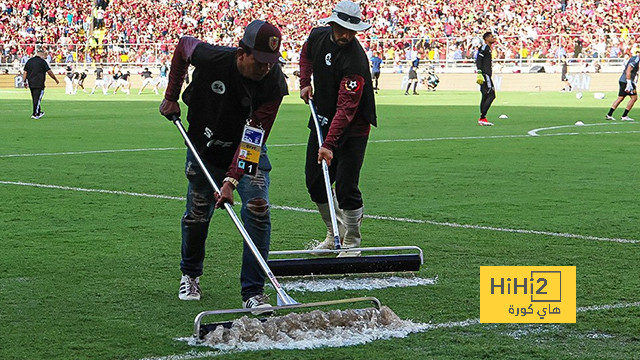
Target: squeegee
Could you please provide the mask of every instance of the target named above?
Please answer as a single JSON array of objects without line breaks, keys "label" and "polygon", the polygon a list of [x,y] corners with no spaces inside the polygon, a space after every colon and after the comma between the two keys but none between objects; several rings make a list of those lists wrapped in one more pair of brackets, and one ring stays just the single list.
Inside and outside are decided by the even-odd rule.
[{"label": "squeegee", "polygon": [[[335,243],[335,250],[304,250],[270,251],[268,263],[275,275],[282,276],[324,275],[337,274],[366,273],[393,272],[413,272],[418,271],[423,263],[423,252],[418,246],[410,246],[359,248],[351,248],[347,249],[339,247],[339,239],[336,212],[332,199],[332,192],[328,166],[323,158],[322,163],[323,173]],[[309,105],[318,141],[318,147],[322,145],[323,139],[321,130],[313,100],[309,98]],[[336,255],[346,252],[348,256],[320,258],[304,255]],[[303,256],[294,258],[277,258],[290,255]],[[362,252],[374,254],[362,256]]]}]

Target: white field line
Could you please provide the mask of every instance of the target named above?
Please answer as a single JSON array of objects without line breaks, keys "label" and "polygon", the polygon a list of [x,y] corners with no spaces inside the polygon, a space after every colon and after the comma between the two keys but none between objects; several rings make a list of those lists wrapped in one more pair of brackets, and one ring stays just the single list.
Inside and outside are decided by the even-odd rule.
[{"label": "white field line", "polygon": [[[528,132],[528,135],[533,136],[541,136],[538,132],[542,131],[559,129],[564,128],[576,128],[590,126],[616,125],[628,124],[623,122],[609,122],[605,123],[584,124],[579,126],[577,125],[565,125],[549,127],[534,129]],[[547,136],[570,135],[576,135],[582,133],[561,133],[557,134],[542,135],[543,136]],[[622,132],[618,131],[614,132],[591,132],[587,134],[617,134]],[[630,131],[634,133],[639,131]],[[624,133],[628,132],[626,131]]]},{"label": "white field line", "polygon": [[178,197],[163,195],[157,195],[151,194],[121,191],[98,189],[94,189],[75,187],[64,186],[43,184],[20,182],[6,181],[0,181],[0,184],[9,185],[29,186],[30,187],[42,188],[71,191],[101,193],[108,194],[123,195],[139,197],[144,197],[161,199],[174,200],[179,200],[186,201],[185,197]]},{"label": "white field line", "polygon": [[606,310],[617,309],[633,307],[640,307],[640,301],[636,302],[628,303],[622,303],[606,305],[595,305],[583,307],[579,307],[575,310],[579,313],[581,312],[596,311]]},{"label": "white field line", "polygon": [[567,233],[563,233],[544,231],[521,229],[505,228],[488,226],[460,224],[447,222],[440,222],[429,220],[422,220],[372,215],[369,216],[365,215],[365,217],[381,220],[397,221],[401,222],[422,223],[440,226],[444,226],[458,228],[462,228],[480,230],[488,230],[492,231],[512,233],[531,234],[549,236],[587,240],[606,241],[622,243],[640,243],[640,240],[619,238],[607,238],[603,237],[589,236]]},{"label": "white field line", "polygon": [[[365,218],[408,223],[425,224],[458,228],[495,231],[500,232],[541,235],[586,240],[605,241],[623,243],[640,243],[640,240],[619,238],[611,238],[581,235],[577,234],[521,229],[506,228],[477,225],[460,224],[448,222],[440,222],[436,221],[375,215],[364,215]],[[185,197],[180,197],[132,192],[100,189],[92,189],[76,187],[42,184],[22,182],[4,181],[0,180],[0,184],[5,185],[12,185],[63,190],[83,192],[89,192],[131,196],[153,198],[171,200],[178,200],[185,201]],[[274,209],[307,213],[316,213],[316,210],[295,207],[272,205],[271,207]]]},{"label": "white field line", "polygon": [[46,156],[74,155],[91,154],[111,153],[130,152],[157,151],[178,150],[183,148],[176,148],[168,147],[166,148],[151,148],[129,149],[98,150],[86,151],[66,152],[44,153],[34,153],[12,154],[8,154],[0,155],[0,158],[25,157]]},{"label": "white field line", "polygon": [[[616,134],[629,133],[640,133],[640,131],[618,131],[596,132],[586,132],[580,133],[576,132],[549,134],[538,134],[540,131],[572,127],[577,127],[574,125],[563,125],[554,127],[540,128],[529,131],[527,135],[506,135],[484,136],[439,137],[433,138],[397,139],[379,140],[369,140],[370,143],[417,142],[439,141],[454,140],[471,140],[492,139],[515,138],[526,138],[534,136],[559,136],[582,135]],[[183,150],[184,148],[167,147],[165,148],[150,148],[128,149],[97,150],[87,151],[40,153],[2,154],[0,154],[0,158],[26,157],[45,156],[79,155],[88,154],[131,152],[156,151],[164,151]],[[268,147],[289,147],[306,146],[306,143],[292,143],[288,144],[269,144]],[[583,126],[607,125],[622,124],[624,123],[604,123],[600,124],[586,124]]]},{"label": "white field line", "polygon": [[613,134],[625,134],[640,133],[640,131],[607,131],[605,132],[583,132],[577,133],[579,132],[571,133],[556,133],[552,134],[536,135],[534,136],[548,136],[546,137],[555,136],[565,136],[586,135],[592,135]]},{"label": "white field line", "polygon": [[[222,355],[230,354],[233,352],[211,351],[198,352],[193,350],[181,355],[172,355],[161,357],[145,358],[139,360],[186,360],[197,359]],[[482,325],[478,317],[461,321],[432,324],[417,324],[420,329],[415,332],[424,332],[437,329],[448,328],[463,328],[475,325]],[[580,313],[592,311],[605,311],[615,309],[621,309],[633,307],[640,307],[640,301],[637,302],[612,304],[596,305],[576,308],[576,313]],[[529,324],[522,324],[523,327],[532,326]]]},{"label": "white field line", "polygon": [[[575,234],[544,231],[521,229],[504,228],[488,226],[476,225],[460,224],[448,222],[442,222],[427,220],[394,217],[375,215],[364,215],[365,218],[409,223],[428,224],[432,225],[481,230],[486,230],[502,232],[515,233],[530,234],[579,239],[588,240],[606,241],[624,243],[640,243],[640,240],[619,238],[611,238],[588,236]],[[318,212],[315,210],[285,206],[272,206],[273,208],[292,211],[312,213]]]}]

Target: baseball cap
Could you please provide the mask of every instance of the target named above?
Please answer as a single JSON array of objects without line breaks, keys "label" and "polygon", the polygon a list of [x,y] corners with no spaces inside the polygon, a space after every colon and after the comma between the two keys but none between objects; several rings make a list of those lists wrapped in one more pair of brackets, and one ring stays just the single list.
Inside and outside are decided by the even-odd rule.
[{"label": "baseball cap", "polygon": [[240,42],[240,46],[246,48],[250,49],[256,60],[262,63],[278,63],[281,57],[280,49],[281,39],[281,31],[273,25],[263,20],[253,20],[245,29],[244,35]]},{"label": "baseball cap", "polygon": [[356,31],[363,31],[369,29],[371,25],[362,21],[362,14],[359,5],[349,0],[345,0],[338,3],[333,10],[331,16],[320,20],[321,23],[329,23],[333,22],[349,30]]}]

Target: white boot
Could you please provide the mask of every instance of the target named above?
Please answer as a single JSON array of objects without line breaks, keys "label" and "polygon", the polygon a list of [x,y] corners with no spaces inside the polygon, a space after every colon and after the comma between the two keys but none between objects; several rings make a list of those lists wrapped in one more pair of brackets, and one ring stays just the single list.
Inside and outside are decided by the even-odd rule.
[{"label": "white boot", "polygon": [[[342,247],[346,249],[351,248],[356,248],[360,247],[361,241],[361,234],[360,229],[363,216],[363,207],[353,210],[343,210],[343,220],[346,231],[344,237]],[[353,257],[362,255],[360,251],[353,251],[349,252],[342,252],[336,257]]]},{"label": "white boot", "polygon": [[[333,229],[332,227],[331,216],[328,203],[320,204],[322,203],[316,203],[317,206],[323,220],[327,228],[326,236],[324,241],[314,247],[314,250],[327,249],[331,250],[335,249]],[[345,227],[342,219],[343,217],[343,213],[341,209],[339,209],[336,197],[333,197],[335,212],[336,210],[336,219],[338,227],[339,235],[341,239],[344,237],[345,231]]]}]

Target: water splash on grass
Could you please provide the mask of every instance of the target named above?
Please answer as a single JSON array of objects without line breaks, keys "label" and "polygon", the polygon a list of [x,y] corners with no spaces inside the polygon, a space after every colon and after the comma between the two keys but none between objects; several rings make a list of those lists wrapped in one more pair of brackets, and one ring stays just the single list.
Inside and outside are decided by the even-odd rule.
[{"label": "water splash on grass", "polygon": [[258,319],[245,316],[234,321],[230,329],[220,326],[205,336],[203,344],[224,351],[244,351],[274,349],[307,349],[323,347],[337,347],[348,346],[366,343],[379,339],[398,338],[406,337],[410,333],[423,331],[435,326],[428,324],[422,324],[400,319],[390,308],[383,306],[380,310],[372,308],[362,309],[322,311],[318,310],[306,313],[292,313],[282,316],[270,318],[263,322]]},{"label": "water splash on grass", "polygon": [[314,292],[330,292],[338,290],[369,290],[389,288],[411,287],[418,286],[434,285],[439,281],[437,277],[433,278],[403,277],[392,276],[385,278],[351,278],[329,279],[308,279],[289,281],[282,281],[281,284],[287,291]]}]

